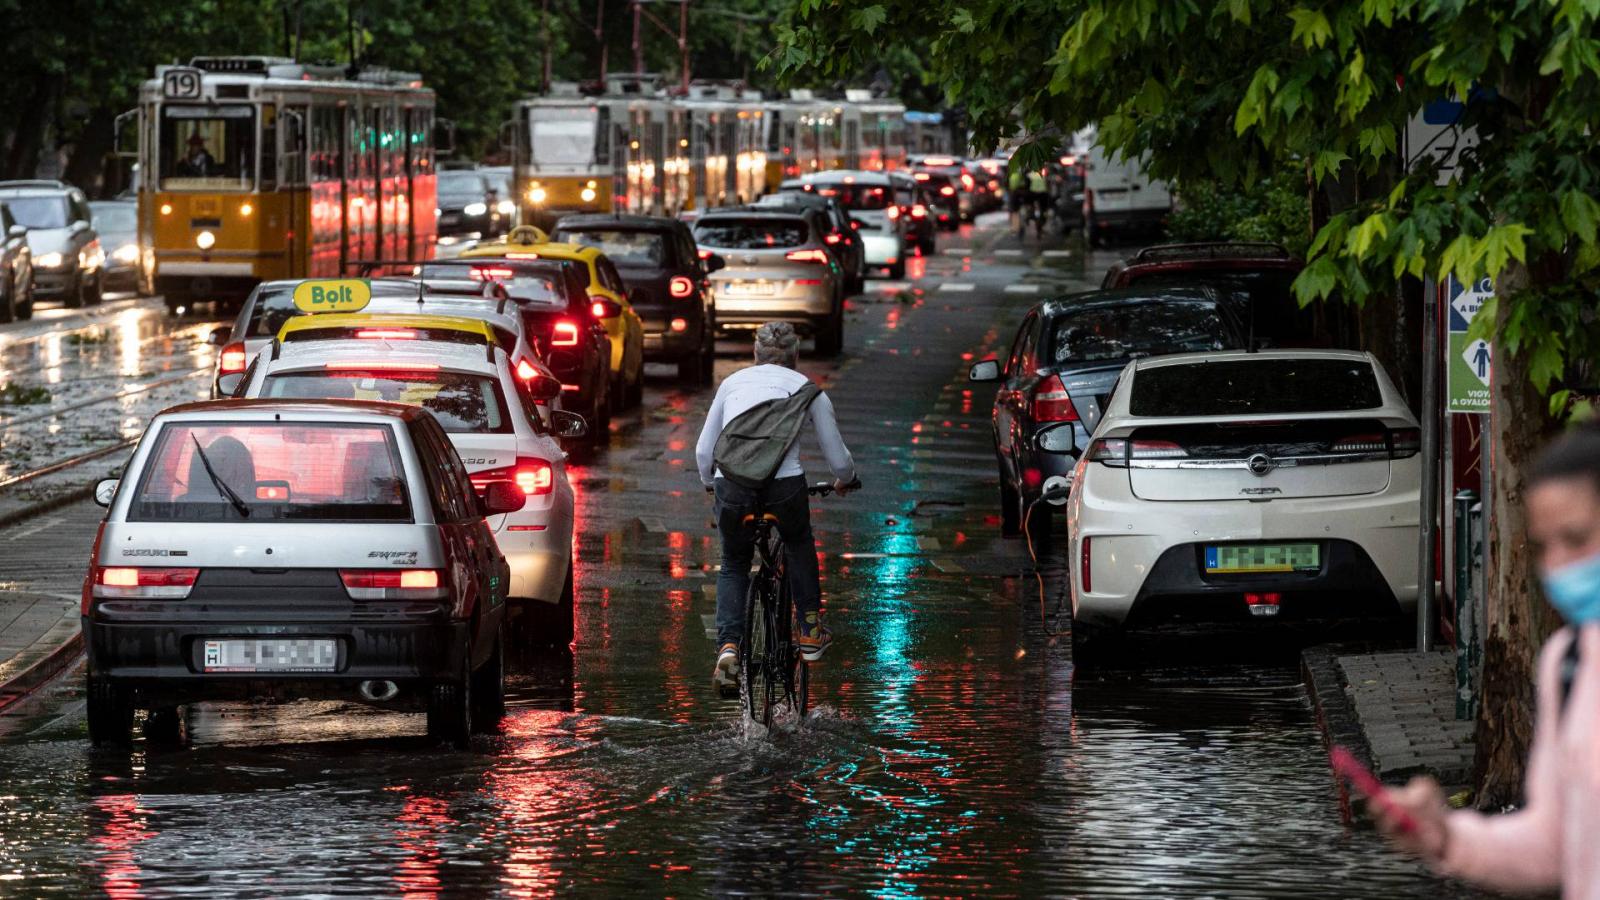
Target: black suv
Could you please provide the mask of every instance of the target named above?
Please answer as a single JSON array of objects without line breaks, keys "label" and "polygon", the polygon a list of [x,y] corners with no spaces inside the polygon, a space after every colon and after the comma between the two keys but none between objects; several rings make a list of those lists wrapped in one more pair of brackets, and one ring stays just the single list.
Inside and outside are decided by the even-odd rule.
[{"label": "black suv", "polygon": [[701,258],[693,236],[685,222],[665,217],[612,214],[579,214],[564,216],[557,224],[550,240],[598,248],[612,261],[628,289],[631,302],[643,322],[645,359],[677,364],[679,379],[690,384],[709,384],[713,373],[716,319],[713,297],[707,276],[724,265],[720,257]]}]

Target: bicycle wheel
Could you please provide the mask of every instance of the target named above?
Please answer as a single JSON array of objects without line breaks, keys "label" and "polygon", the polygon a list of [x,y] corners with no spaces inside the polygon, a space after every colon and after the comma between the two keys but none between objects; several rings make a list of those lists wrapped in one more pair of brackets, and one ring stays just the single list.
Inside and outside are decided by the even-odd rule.
[{"label": "bicycle wheel", "polygon": [[752,582],[746,599],[744,640],[741,644],[741,691],[747,717],[764,726],[770,726],[775,687],[773,680],[774,673],[769,665],[772,643],[770,584],[767,573],[763,570]]},{"label": "bicycle wheel", "polygon": [[790,589],[785,570],[781,569],[778,574],[779,584],[778,613],[775,620],[785,626],[779,630],[774,643],[774,665],[783,672],[784,702],[799,720],[803,720],[808,708],[809,673],[807,664],[794,641],[794,609]]}]

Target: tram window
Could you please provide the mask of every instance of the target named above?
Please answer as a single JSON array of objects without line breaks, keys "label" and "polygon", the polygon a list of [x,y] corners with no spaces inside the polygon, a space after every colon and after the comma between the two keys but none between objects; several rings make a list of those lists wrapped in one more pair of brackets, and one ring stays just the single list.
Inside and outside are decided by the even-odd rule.
[{"label": "tram window", "polygon": [[340,131],[342,127],[342,110],[335,107],[315,107],[312,113],[312,156],[311,167],[313,179],[317,181],[338,181],[342,172],[342,160],[340,148]]},{"label": "tram window", "polygon": [[[602,136],[609,136],[611,131],[610,125],[611,119],[609,108],[601,107],[597,113],[597,123],[595,133]],[[602,165],[610,165],[611,149],[608,141],[602,138],[594,150],[595,164]]]},{"label": "tram window", "polygon": [[595,108],[537,107],[530,110],[530,157],[535,165],[588,165],[596,161],[597,128],[601,112]]},{"label": "tram window", "polygon": [[163,108],[161,123],[161,189],[167,190],[248,189],[253,185],[256,171],[256,114],[252,107],[244,105],[198,106],[169,106]]},{"label": "tram window", "polygon": [[766,148],[769,153],[778,154],[781,150],[782,145],[781,141],[784,123],[781,111],[777,110],[770,110],[766,119],[767,137]]}]

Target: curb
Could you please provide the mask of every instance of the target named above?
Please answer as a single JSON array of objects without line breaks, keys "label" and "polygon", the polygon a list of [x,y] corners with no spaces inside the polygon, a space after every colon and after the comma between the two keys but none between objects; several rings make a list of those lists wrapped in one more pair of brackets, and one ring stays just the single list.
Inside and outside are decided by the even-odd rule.
[{"label": "curb", "polygon": [[[1336,659],[1342,648],[1328,645],[1320,645],[1305,649],[1301,655],[1301,670],[1325,747],[1343,746],[1370,770],[1374,768],[1373,752],[1348,695]],[[1347,827],[1372,827],[1370,820],[1356,814],[1360,799],[1352,796],[1344,781],[1335,777],[1341,819]]]},{"label": "curb", "polygon": [[26,698],[30,693],[48,682],[67,668],[84,651],[84,639],[81,629],[76,629],[71,637],[54,647],[44,656],[13,677],[0,684],[0,712]]},{"label": "curb", "polygon": [[96,481],[70,489],[45,500],[0,514],[0,529],[6,528],[40,515],[93,497]]}]

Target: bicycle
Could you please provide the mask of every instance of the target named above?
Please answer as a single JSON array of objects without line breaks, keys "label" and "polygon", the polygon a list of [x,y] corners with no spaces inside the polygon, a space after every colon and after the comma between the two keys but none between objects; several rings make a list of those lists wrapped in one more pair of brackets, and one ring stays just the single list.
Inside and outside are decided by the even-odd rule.
[{"label": "bicycle", "polygon": [[[749,720],[770,728],[775,710],[786,708],[799,720],[808,712],[809,666],[794,641],[794,612],[782,541],[776,530],[777,517],[763,512],[745,515],[742,526],[752,530],[758,570],[752,578],[745,602],[743,635],[739,647],[739,695]],[[831,482],[807,487],[810,496],[827,496],[835,491]],[[857,478],[849,488],[857,489],[861,482]]]}]

